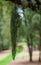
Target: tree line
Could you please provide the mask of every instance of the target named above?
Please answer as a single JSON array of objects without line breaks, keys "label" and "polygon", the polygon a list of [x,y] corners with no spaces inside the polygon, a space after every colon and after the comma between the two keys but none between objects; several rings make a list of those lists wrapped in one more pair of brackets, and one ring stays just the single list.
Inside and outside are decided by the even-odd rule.
[{"label": "tree line", "polygon": [[[18,12],[17,12],[17,9],[20,7],[17,4],[14,4],[10,2],[8,5],[5,4],[7,6],[9,5],[10,6],[11,4],[12,8],[9,9],[11,10],[11,23],[10,23],[10,29],[11,29],[12,56],[13,56],[13,60],[15,58],[15,54],[16,54],[16,40],[17,40],[17,32],[18,32],[18,28],[20,28],[21,27],[21,23],[24,22],[24,27],[23,30],[24,30],[24,37],[26,37],[26,40],[27,40],[27,45],[29,49],[29,53],[30,53],[30,61],[32,61],[32,48],[33,48],[33,43],[36,45],[35,42],[33,42],[34,38],[33,36],[35,36],[35,33],[37,33],[38,32],[38,34],[36,34],[38,36],[39,39],[38,40],[39,40],[39,43],[38,44],[39,44],[39,51],[40,51],[39,61],[41,61],[41,7],[40,7],[41,5],[39,5],[39,8],[34,6],[35,7],[31,6],[30,8],[29,7],[27,9],[24,9],[24,7],[22,9],[23,10],[23,15],[25,16],[21,19]],[[10,12],[9,12],[9,15],[10,15]],[[3,4],[5,3],[3,2]],[[7,13],[8,11],[6,11]],[[24,20],[22,20],[24,18]],[[4,45],[2,44],[2,46]],[[8,3],[8,2],[5,2]],[[0,7],[2,8],[1,6]],[[36,32],[33,31],[36,31]],[[4,18],[3,19],[4,20]],[[21,21],[23,21],[21,22]],[[22,32],[23,33],[23,31]],[[25,36],[25,35],[27,35]],[[36,3],[37,4],[37,3]],[[21,6],[22,7],[22,6]],[[8,7],[7,7],[8,8]],[[34,8],[34,9],[33,9]],[[2,16],[1,16],[2,17]],[[4,16],[3,17],[4,17]],[[8,17],[8,16],[7,16]],[[0,19],[1,20],[1,19]],[[5,20],[6,21],[6,20]],[[9,20],[8,20],[9,21]],[[6,23],[7,23],[7,22]],[[37,30],[37,31],[36,30]],[[20,32],[19,32],[20,33]]]}]

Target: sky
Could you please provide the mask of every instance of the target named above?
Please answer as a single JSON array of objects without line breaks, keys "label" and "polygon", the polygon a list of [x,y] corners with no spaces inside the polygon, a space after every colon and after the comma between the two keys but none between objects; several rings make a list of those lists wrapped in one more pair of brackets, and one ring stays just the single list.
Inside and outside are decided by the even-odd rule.
[{"label": "sky", "polygon": [[20,8],[18,8],[18,12],[21,17],[23,17],[23,10]]}]

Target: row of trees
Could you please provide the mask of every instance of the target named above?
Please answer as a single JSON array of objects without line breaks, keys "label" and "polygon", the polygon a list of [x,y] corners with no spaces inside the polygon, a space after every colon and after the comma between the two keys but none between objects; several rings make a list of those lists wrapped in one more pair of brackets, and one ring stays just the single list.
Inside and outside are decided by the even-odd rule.
[{"label": "row of trees", "polygon": [[[38,29],[39,32],[40,32],[39,34],[40,35],[40,43],[39,43],[39,49],[41,54],[41,23],[39,22],[39,24],[37,22],[34,23],[34,26],[33,26],[33,24],[32,24],[32,16],[33,16],[33,13],[36,13],[36,12],[39,14],[39,16],[41,16],[40,14],[41,14],[40,12],[41,12],[40,7],[39,7],[39,10],[38,10],[38,6],[32,14],[30,9],[30,15],[31,17],[29,17],[29,15],[28,16],[29,17],[29,24],[28,25],[29,25],[29,28],[28,28],[29,30],[28,30],[29,32],[28,32],[29,34],[27,35],[27,40],[28,41],[27,44],[28,44],[29,52],[30,53],[30,61],[32,61],[32,47],[33,47],[33,35],[32,35],[33,29],[37,30]],[[12,35],[12,40],[13,42],[12,42],[12,45],[14,42],[13,49],[12,49],[13,51],[12,51],[12,54],[15,54],[13,53],[15,51],[15,48],[14,47],[16,47],[15,43],[16,44],[16,41],[14,41],[16,38],[15,38],[16,36],[13,37],[13,35],[16,35],[17,33],[15,34],[15,33],[10,34]],[[13,33],[15,26],[11,26],[11,28],[13,28],[13,29],[11,29]],[[11,20],[12,24],[15,24],[13,23],[14,22],[12,18],[12,21]],[[15,5],[15,12],[17,8],[16,8],[16,5]],[[39,62],[41,60],[41,58],[39,57]],[[17,16],[15,20],[16,23]],[[13,59],[15,58],[15,55],[13,55],[14,56]],[[16,30],[15,32],[17,32],[17,29]],[[15,14],[18,13],[16,12]],[[38,25],[40,25],[38,26]],[[33,28],[33,27],[35,27]],[[38,5],[38,4],[37,4]],[[14,10],[13,10],[14,11]],[[12,17],[13,18],[13,17]],[[40,18],[40,17],[39,17]],[[41,20],[40,20],[41,21]],[[14,27],[14,28],[13,28]],[[17,28],[17,27],[16,27]],[[36,29],[35,28],[36,28]],[[14,46],[15,45],[15,46]]]},{"label": "row of trees", "polygon": [[[35,35],[34,31],[36,31],[36,33],[38,33],[37,37],[38,36],[38,41],[41,40],[39,39],[40,37],[39,36],[40,34],[39,34],[39,27],[40,27],[40,14],[34,11],[34,12],[32,10],[28,8],[26,11],[24,11],[24,15],[26,16],[24,17],[26,20],[25,20],[25,23],[22,21],[24,26],[25,25],[25,27],[23,28],[24,30],[22,30],[22,33],[24,33],[22,34],[25,37],[25,35],[27,35],[26,39],[27,39],[27,45],[29,49],[29,53],[30,53],[30,61],[32,61],[33,35]],[[13,28],[13,29],[11,29],[13,31],[11,35],[12,35],[12,38],[11,38],[13,42],[12,42],[12,46],[13,46],[12,53],[13,54],[13,59],[15,58],[15,54],[14,53],[16,53],[15,50],[16,49],[16,40],[15,40],[15,37],[17,33],[17,30],[18,30],[18,26],[15,28],[15,26],[14,26],[15,24],[13,23],[14,22],[13,19],[12,20],[13,22],[12,23],[14,24],[13,26],[10,27]],[[17,16],[15,20],[15,23],[17,18],[17,17],[20,18]],[[14,32],[14,29],[16,29],[17,28],[17,30]],[[41,43],[38,43],[37,46]],[[39,62],[41,59],[39,58]],[[36,43],[34,42],[36,46]],[[13,37],[14,34],[15,36]],[[18,19],[17,21],[19,21]],[[14,12],[14,9],[13,12]],[[15,14],[13,15],[14,16]],[[15,10],[16,11],[16,9]],[[26,25],[25,24],[26,23]],[[16,34],[15,33],[16,32]],[[15,43],[13,44],[13,43]],[[39,47],[40,48],[40,46]],[[41,50],[39,49],[39,50]],[[40,52],[41,53],[41,51]],[[28,11],[27,10],[28,10]],[[27,11],[27,12],[26,12]],[[30,11],[30,12],[29,12]],[[17,13],[17,12],[16,12]],[[13,18],[13,17],[12,18]],[[16,24],[17,25],[17,24]],[[27,26],[26,26],[27,25]],[[14,28],[13,27],[14,27]],[[22,29],[22,28],[21,28]],[[24,31],[24,32],[23,32]],[[13,35],[12,35],[13,34]],[[23,34],[24,34],[24,35]]]},{"label": "row of trees", "polygon": [[[17,40],[18,29],[20,30],[21,29],[22,30],[22,33],[21,33],[23,37],[27,39],[27,45],[29,49],[29,53],[30,53],[30,61],[32,61],[32,47],[33,47],[33,43],[36,45],[35,42],[33,42],[34,39],[33,39],[35,35],[36,34],[36,38],[38,36],[39,39],[38,40],[40,40],[40,43],[39,43],[39,49],[41,54],[41,15],[40,14],[41,14],[41,7],[40,7],[41,5],[39,6],[39,11],[38,8],[36,8],[34,7],[32,8],[32,5],[31,8],[28,7],[27,9],[24,9],[22,8],[23,11],[24,17],[21,19],[21,17],[19,16],[19,14],[17,10],[18,10],[18,9],[20,6],[17,5],[17,4],[14,4],[10,2],[6,2],[4,1],[4,2],[0,2],[0,3],[3,3],[4,4],[4,6],[2,5],[3,7],[0,6],[1,8],[3,8],[4,11],[4,13],[3,13],[4,16],[2,18],[5,23],[4,23],[6,26],[7,22],[10,23],[11,26],[10,26],[10,29],[11,29],[12,55],[13,56],[13,60],[15,58],[15,54],[16,54],[16,40]],[[6,34],[6,31],[9,31],[9,30],[5,29],[5,33],[4,34]],[[8,12],[9,15],[5,16],[6,13]],[[39,35],[36,34],[37,33],[37,29],[39,33]],[[6,35],[6,37],[4,37],[4,38],[8,38],[8,35]],[[34,11],[31,10],[34,8]],[[10,20],[11,20],[11,23],[10,23]],[[22,23],[22,26],[21,26],[21,23]],[[19,31],[19,34],[21,31]],[[10,33],[10,32],[7,33],[7,34]],[[5,42],[5,39],[4,39],[4,42]],[[40,61],[41,59],[39,58]],[[11,19],[9,19],[10,17]],[[9,26],[8,24],[7,26]],[[24,26],[24,28],[22,26]],[[22,33],[24,33],[23,35]],[[36,32],[33,32],[36,31]],[[10,9],[8,10],[8,9]],[[5,17],[7,17],[5,18]],[[0,19],[0,20],[2,20]],[[0,35],[0,36],[2,36]],[[5,2],[5,3],[4,2]],[[32,8],[32,9],[31,9]],[[5,9],[5,10],[4,9]],[[10,16],[11,16],[11,17]],[[8,19],[8,20],[7,19]],[[9,22],[8,22],[9,21]],[[23,22],[23,23],[22,23]],[[5,27],[4,27],[5,28]],[[22,27],[22,28],[21,27]],[[23,29],[22,28],[23,28]],[[5,35],[4,35],[5,36]],[[21,36],[21,35],[20,35]],[[10,37],[10,36],[9,36]],[[2,38],[3,39],[3,38]],[[10,39],[10,38],[9,38]]]},{"label": "row of trees", "polygon": [[[10,40],[10,23],[11,11],[11,6],[12,8],[11,3],[6,2],[2,1],[4,2],[0,1],[0,51],[4,50],[5,49],[9,49],[11,41]],[[10,6],[9,7],[9,5],[10,5]],[[8,9],[9,9],[9,10],[8,11]]]}]

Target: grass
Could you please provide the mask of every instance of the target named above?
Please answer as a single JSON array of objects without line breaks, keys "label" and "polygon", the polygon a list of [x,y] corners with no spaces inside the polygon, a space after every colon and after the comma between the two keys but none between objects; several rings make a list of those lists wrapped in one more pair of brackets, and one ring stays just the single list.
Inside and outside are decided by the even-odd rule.
[{"label": "grass", "polygon": [[[7,57],[0,61],[0,65],[6,65],[12,61],[12,54],[9,54]],[[21,47],[18,47],[20,48],[16,50],[16,55],[21,52],[22,52],[24,48],[26,43],[23,44],[23,42]],[[27,56],[23,56],[22,58],[27,58],[29,56],[25,55]],[[34,54],[34,56],[37,56],[37,54]],[[17,59],[17,58],[16,57],[16,59]]]},{"label": "grass", "polygon": [[17,48],[16,54],[21,53],[19,52],[23,51],[24,47],[23,49],[23,46],[20,46],[18,50]]},{"label": "grass", "polygon": [[12,61],[12,55],[10,53],[7,57],[0,61],[0,65],[6,65],[10,62]]},{"label": "grass", "polygon": [[[0,61],[0,65],[6,65],[12,61],[12,54],[9,54],[7,57]],[[23,47],[21,46],[16,52],[16,54],[21,53],[19,52],[23,51]]]}]

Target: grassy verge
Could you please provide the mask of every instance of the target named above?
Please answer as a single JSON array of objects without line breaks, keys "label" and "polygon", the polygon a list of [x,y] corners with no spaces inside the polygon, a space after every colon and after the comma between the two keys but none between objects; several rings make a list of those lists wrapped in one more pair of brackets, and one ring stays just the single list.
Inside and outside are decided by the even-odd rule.
[{"label": "grassy verge", "polygon": [[[12,54],[9,54],[7,57],[0,61],[0,65],[6,65],[12,61]],[[22,46],[16,51],[16,55],[22,51],[23,51],[23,47]]]},{"label": "grassy verge", "polygon": [[0,65],[6,65],[10,62],[12,61],[12,55],[11,54],[7,56],[7,57],[0,61]]}]

